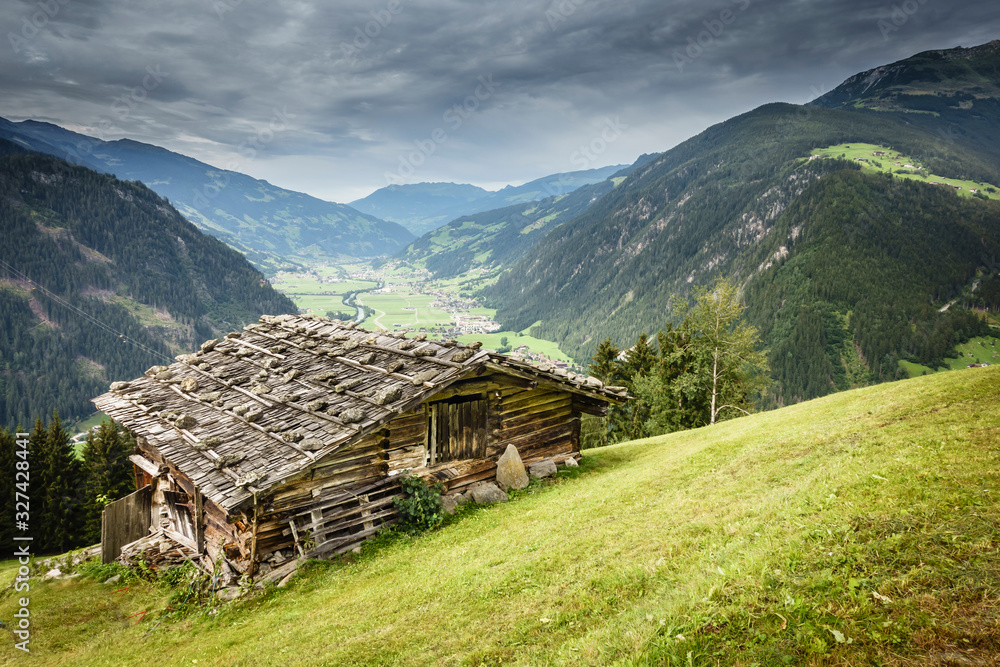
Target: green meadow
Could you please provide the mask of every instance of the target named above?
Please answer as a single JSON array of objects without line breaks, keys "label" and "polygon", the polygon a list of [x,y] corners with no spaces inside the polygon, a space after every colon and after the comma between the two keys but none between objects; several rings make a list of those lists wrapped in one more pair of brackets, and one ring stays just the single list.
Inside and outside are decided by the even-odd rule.
[{"label": "green meadow", "polygon": [[[954,191],[961,196],[969,197],[973,196],[972,189],[991,199],[1000,199],[1000,187],[993,184],[945,177],[929,173],[922,169],[916,169],[923,165],[911,157],[887,147],[863,143],[852,143],[814,149],[811,155],[823,158],[839,158],[855,161],[863,158],[867,162],[858,162],[864,171],[890,173],[894,176],[927,183],[939,182],[953,188],[961,188]],[[876,152],[885,153],[876,157]],[[907,163],[913,168],[906,168]]]},{"label": "green meadow", "polygon": [[[89,566],[75,579],[31,583],[31,656],[15,651],[10,631],[19,602],[9,589],[0,600],[4,664],[85,665],[637,665],[991,665],[1000,653],[1000,412],[1000,367],[961,370],[855,390],[695,430],[586,451],[580,467],[516,492],[508,504],[463,510],[440,529],[420,537],[382,537],[359,555],[311,564],[284,589],[270,589],[229,605],[185,606],[187,582],[159,583],[141,578],[103,584],[112,569]],[[9,563],[0,573],[12,579]]]},{"label": "green meadow", "polygon": [[390,292],[384,293],[359,295],[357,302],[374,311],[365,321],[363,326],[370,329],[379,328],[389,330],[406,328],[435,327],[450,326],[452,317],[449,312],[431,304],[439,300],[436,296],[407,292]]},{"label": "green meadow", "polygon": [[992,336],[972,338],[964,343],[956,345],[955,349],[959,353],[959,357],[944,359],[948,366],[935,369],[922,365],[906,361],[900,361],[900,366],[908,371],[910,378],[939,371],[963,369],[974,363],[979,364],[984,363],[992,365],[1000,365],[1000,337]]}]

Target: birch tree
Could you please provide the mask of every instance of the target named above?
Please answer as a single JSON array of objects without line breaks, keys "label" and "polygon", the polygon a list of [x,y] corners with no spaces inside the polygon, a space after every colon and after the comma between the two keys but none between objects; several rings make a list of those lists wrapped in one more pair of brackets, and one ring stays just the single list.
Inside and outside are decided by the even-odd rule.
[{"label": "birch tree", "polygon": [[720,278],[711,288],[697,288],[694,293],[695,303],[688,313],[691,327],[695,333],[693,344],[699,347],[705,361],[705,368],[702,374],[703,389],[709,397],[709,424],[715,424],[724,410],[733,410],[748,414],[753,395],[767,384],[768,363],[765,351],[758,349],[760,336],[757,328],[740,320],[745,307],[740,301],[737,287],[730,280]]}]

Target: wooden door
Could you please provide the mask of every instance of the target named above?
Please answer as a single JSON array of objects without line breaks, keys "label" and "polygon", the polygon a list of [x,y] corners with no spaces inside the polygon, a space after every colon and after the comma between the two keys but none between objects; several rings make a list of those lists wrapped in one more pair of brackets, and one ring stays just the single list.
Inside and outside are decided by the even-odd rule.
[{"label": "wooden door", "polygon": [[484,397],[477,395],[466,397],[458,397],[429,405],[428,442],[428,466],[448,461],[485,458],[487,439],[487,402]]}]

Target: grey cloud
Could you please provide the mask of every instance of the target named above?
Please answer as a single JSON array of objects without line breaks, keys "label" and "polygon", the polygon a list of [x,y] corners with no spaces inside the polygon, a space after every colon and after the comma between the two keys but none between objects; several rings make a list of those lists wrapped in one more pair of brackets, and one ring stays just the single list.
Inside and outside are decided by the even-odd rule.
[{"label": "grey cloud", "polygon": [[[289,129],[276,138],[246,170],[289,187],[343,200],[384,185],[382,175],[396,166],[399,156],[440,126],[450,130],[449,138],[413,176],[413,180],[525,180],[570,167],[567,156],[609,115],[627,119],[631,129],[607,155],[607,162],[628,161],[641,152],[664,150],[710,124],[772,100],[807,101],[813,90],[830,89],[852,73],[925,50],[977,43],[998,37],[1000,10],[994,0],[942,3],[937,0],[908,0],[919,9],[887,37],[877,27],[902,2],[805,0],[633,0],[621,3],[602,0],[424,0],[346,0],[335,4],[260,0],[46,0],[60,7],[16,52],[7,37],[0,44],[0,116],[45,119],[86,131],[113,117],[117,133],[220,163],[280,109],[292,116]],[[113,101],[141,84],[148,65],[170,74],[121,120],[112,111]],[[458,128],[447,128],[445,112],[474,95],[480,77],[491,75],[498,86]],[[18,1],[0,6],[0,33],[18,37],[24,21],[38,11],[37,3]],[[694,42],[702,47],[694,58],[688,51]]]}]

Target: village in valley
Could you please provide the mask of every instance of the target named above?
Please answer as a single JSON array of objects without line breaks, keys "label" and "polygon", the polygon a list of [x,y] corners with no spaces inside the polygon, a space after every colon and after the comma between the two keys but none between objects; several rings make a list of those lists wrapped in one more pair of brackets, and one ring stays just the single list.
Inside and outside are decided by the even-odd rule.
[{"label": "village in valley", "polygon": [[412,334],[424,334],[431,339],[454,339],[464,343],[479,341],[487,348],[577,372],[585,372],[584,368],[560,351],[557,343],[533,337],[529,327],[522,331],[502,331],[501,324],[494,320],[495,311],[482,305],[474,294],[493,278],[489,272],[477,269],[453,278],[437,279],[426,268],[410,266],[397,260],[380,263],[349,263],[333,266],[319,266],[297,271],[279,271],[269,280],[274,288],[284,293],[296,303],[302,313],[328,316],[334,319],[357,321],[365,329]]}]

